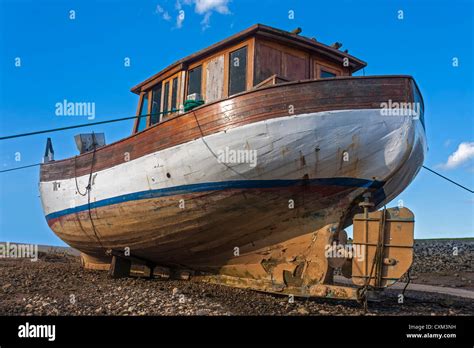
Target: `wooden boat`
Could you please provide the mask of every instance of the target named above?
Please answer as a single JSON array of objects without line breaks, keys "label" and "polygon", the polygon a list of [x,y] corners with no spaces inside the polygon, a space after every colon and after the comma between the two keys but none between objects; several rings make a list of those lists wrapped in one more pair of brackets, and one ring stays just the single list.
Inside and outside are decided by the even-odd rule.
[{"label": "wooden boat", "polygon": [[[332,287],[331,276],[335,266],[323,253],[331,243],[346,243],[343,229],[351,224],[353,216],[369,206],[367,192],[373,205],[364,216],[388,203],[407,187],[419,171],[426,151],[422,97],[412,76],[350,76],[367,64],[337,48],[297,34],[258,24],[177,62],[132,88],[139,97],[136,122],[131,136],[108,145],[98,144],[77,156],[61,160],[47,159],[41,167],[40,190],[46,220],[53,231],[68,244],[81,251],[85,267],[108,269],[112,262],[113,274],[128,273],[130,261],[141,261],[152,268],[157,265],[192,273],[197,278],[252,288],[302,294],[294,288],[310,287],[310,295],[349,298],[357,296],[356,291]],[[381,264],[378,286],[390,285],[411,265],[411,253],[406,253],[395,276],[386,277],[391,271]],[[382,216],[404,216],[400,223],[412,222],[412,216],[405,208]],[[358,275],[375,282],[367,270]],[[389,253],[401,246],[388,246],[384,252]],[[368,233],[365,241],[354,241],[370,247]],[[412,231],[407,233],[408,248],[413,237]],[[387,230],[384,238],[395,232]]]}]

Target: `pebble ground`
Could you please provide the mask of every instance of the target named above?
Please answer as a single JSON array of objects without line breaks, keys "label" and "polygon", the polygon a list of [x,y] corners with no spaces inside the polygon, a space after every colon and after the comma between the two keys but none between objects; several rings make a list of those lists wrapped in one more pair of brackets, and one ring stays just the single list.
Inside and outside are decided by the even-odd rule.
[{"label": "pebble ground", "polygon": [[[288,297],[191,281],[135,278],[111,279],[107,276],[107,272],[83,270],[77,257],[60,254],[45,254],[36,262],[25,260],[0,259],[0,315],[220,315],[474,315],[474,304],[472,300],[449,296],[407,290],[403,304],[398,302],[400,290],[386,290],[378,302],[369,302],[369,312],[365,313],[360,304],[350,301],[296,298],[291,304]],[[415,249],[415,259],[411,275],[414,282],[457,287],[472,290],[474,242],[450,241],[452,242],[417,242]],[[454,247],[458,247],[457,255],[452,254]]]}]

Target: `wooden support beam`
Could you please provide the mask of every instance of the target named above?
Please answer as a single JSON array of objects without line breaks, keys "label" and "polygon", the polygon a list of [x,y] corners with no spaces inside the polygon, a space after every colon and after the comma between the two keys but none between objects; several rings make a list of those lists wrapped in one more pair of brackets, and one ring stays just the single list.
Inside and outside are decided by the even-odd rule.
[{"label": "wooden support beam", "polygon": [[128,277],[130,274],[131,265],[131,261],[114,255],[112,258],[112,261],[110,266],[109,275],[113,278],[121,278]]}]

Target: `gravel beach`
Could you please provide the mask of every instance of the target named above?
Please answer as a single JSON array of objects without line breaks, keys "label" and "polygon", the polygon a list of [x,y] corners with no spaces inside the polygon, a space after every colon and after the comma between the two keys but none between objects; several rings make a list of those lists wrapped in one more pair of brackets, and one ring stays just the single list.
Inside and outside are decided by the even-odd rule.
[{"label": "gravel beach", "polygon": [[[400,290],[386,290],[377,301],[369,303],[369,312],[365,314],[361,305],[355,302],[324,299],[314,299],[296,298],[292,304],[287,297],[191,281],[177,280],[148,279],[136,277],[115,280],[108,277],[107,272],[83,270],[77,256],[54,252],[42,253],[38,261],[15,259],[0,259],[0,315],[474,315],[474,300],[465,298],[410,290],[409,285],[403,303],[398,303]],[[416,241],[414,263],[410,274],[411,282],[416,283],[458,288],[474,291],[473,283],[474,240],[430,241]]]}]

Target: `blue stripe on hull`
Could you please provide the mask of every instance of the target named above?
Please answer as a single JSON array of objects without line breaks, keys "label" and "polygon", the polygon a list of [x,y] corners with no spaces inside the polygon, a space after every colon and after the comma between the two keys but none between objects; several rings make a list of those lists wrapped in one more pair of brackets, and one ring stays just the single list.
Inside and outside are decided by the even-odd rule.
[{"label": "blue stripe on hull", "polygon": [[[364,179],[350,178],[329,178],[327,179],[313,179],[303,180],[299,179],[293,180],[247,180],[216,182],[184,185],[167,188],[143,191],[126,194],[90,203],[91,209],[98,208],[130,201],[193,193],[215,191],[233,189],[270,189],[303,186],[330,186],[353,187],[360,188],[364,187],[377,189],[383,187],[383,182]],[[58,218],[63,216],[88,210],[88,203],[74,208],[69,208],[46,215],[47,220]]]}]

